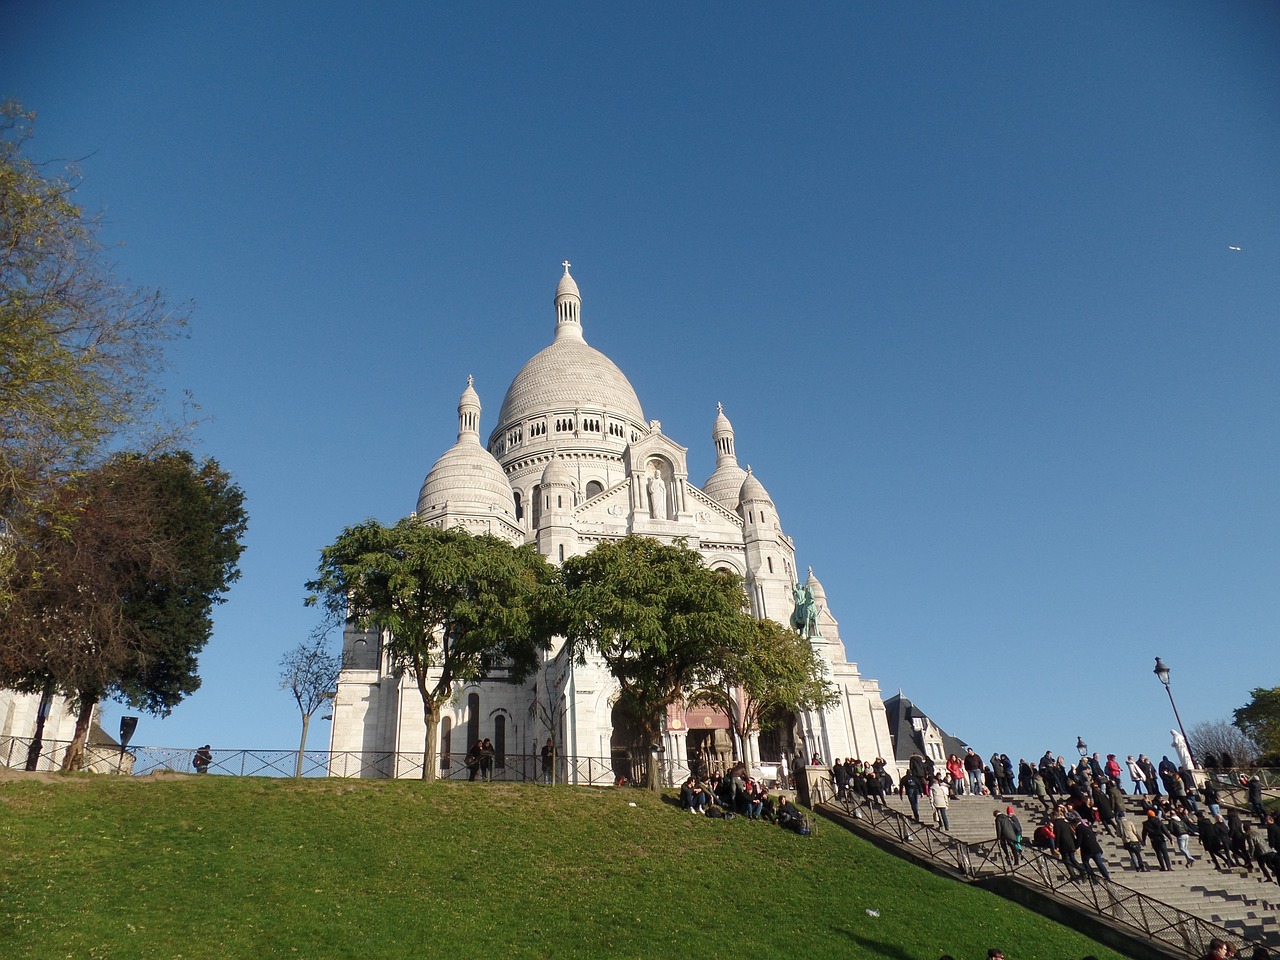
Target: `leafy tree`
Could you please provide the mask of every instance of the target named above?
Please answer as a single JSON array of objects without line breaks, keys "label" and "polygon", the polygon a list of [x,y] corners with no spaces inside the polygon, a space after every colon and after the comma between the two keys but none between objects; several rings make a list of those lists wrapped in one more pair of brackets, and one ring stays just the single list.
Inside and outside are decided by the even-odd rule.
[{"label": "leafy tree", "polygon": [[[602,543],[589,553],[566,560],[560,573],[565,590],[564,632],[574,654],[582,659],[589,650],[601,655],[620,687],[620,701],[637,719],[646,745],[657,743],[664,713],[725,650],[733,648],[756,628],[746,611],[742,580],[735,574],[707,569],[699,555],[682,543],[666,546],[653,539],[632,535],[617,541]],[[648,753],[648,787],[657,791],[660,782],[655,757]]]},{"label": "leafy tree", "polygon": [[[33,132],[34,115],[11,102],[0,108],[0,527],[11,535],[22,517],[38,512],[47,522],[52,504],[67,504],[55,491],[64,478],[94,462],[106,440],[115,438],[117,445],[138,445],[137,430],[146,430],[157,399],[156,374],[163,364],[162,346],[186,324],[185,314],[171,310],[158,290],[128,288],[117,280],[98,236],[99,219],[84,212],[73,199],[79,181],[74,172],[51,173],[22,153]],[[12,565],[13,554],[0,552],[0,560]],[[8,592],[0,579],[0,602]]]},{"label": "leafy tree", "polygon": [[64,769],[79,768],[94,706],[111,695],[137,708],[163,716],[200,685],[197,657],[211,635],[213,607],[236,579],[246,523],[242,492],[213,459],[197,463],[189,452],[181,451],[158,455],[121,454],[61,485],[33,517],[22,546],[15,550],[12,572],[15,590],[0,621],[0,682],[23,691],[64,693],[79,707],[75,735],[62,764]]},{"label": "leafy tree", "polygon": [[1246,734],[1226,720],[1201,722],[1188,731],[1187,738],[1194,758],[1199,765],[1207,755],[1219,756],[1227,752],[1237,763],[1247,763],[1259,754],[1258,746]]},{"label": "leafy tree", "polygon": [[425,735],[423,780],[435,778],[437,731],[441,709],[456,684],[482,679],[500,667],[515,681],[523,681],[537,666],[538,652],[550,647],[554,570],[530,545],[516,547],[490,535],[472,536],[459,527],[440,529],[406,518],[390,528],[373,520],[345,529],[333,544],[323,549],[317,578],[307,583],[309,605],[321,604],[335,622],[349,617],[359,628],[382,630],[391,664],[412,674],[424,704]]},{"label": "leafy tree", "polygon": [[742,747],[751,731],[760,729],[762,720],[784,711],[822,708],[838,702],[839,694],[826,677],[823,662],[807,639],[771,620],[753,620],[753,628],[734,638],[734,642],[718,651],[694,699],[714,706],[724,711],[736,736],[740,759],[746,759]]},{"label": "leafy tree", "polygon": [[1271,688],[1256,688],[1251,691],[1251,701],[1233,712],[1233,724],[1261,748],[1261,752],[1270,755],[1280,754],[1280,686]]},{"label": "leafy tree", "polygon": [[305,748],[310,720],[316,711],[332,698],[342,666],[341,658],[330,652],[323,637],[316,637],[309,643],[301,642],[285,654],[281,661],[280,687],[290,692],[301,712],[302,728],[295,777],[302,777]]}]

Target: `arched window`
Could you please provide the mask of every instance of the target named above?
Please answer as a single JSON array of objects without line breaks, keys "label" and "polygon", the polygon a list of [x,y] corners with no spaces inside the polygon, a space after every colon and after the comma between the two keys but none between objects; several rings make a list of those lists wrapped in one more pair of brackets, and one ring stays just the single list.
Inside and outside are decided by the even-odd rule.
[{"label": "arched window", "polygon": [[451,764],[452,718],[446,716],[441,719],[440,730],[439,756],[441,770],[447,777]]},{"label": "arched window", "polygon": [[524,515],[523,506],[523,501],[521,493],[518,491],[513,491],[515,506],[515,516],[517,520],[522,520]]},{"label": "arched window", "polygon": [[591,480],[586,484],[585,493],[587,500],[603,492],[603,484],[598,481]]},{"label": "arched window", "polygon": [[480,739],[480,699],[478,693],[471,693],[468,697],[467,736],[468,740],[467,745],[468,749]]},{"label": "arched window", "polygon": [[495,758],[494,763],[496,769],[505,768],[505,733],[506,717],[500,714],[494,718],[494,732],[493,741]]}]

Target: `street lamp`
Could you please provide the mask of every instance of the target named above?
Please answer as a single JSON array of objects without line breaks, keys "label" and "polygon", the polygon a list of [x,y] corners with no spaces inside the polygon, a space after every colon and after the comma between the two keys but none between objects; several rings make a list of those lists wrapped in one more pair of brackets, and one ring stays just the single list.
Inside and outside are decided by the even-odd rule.
[{"label": "street lamp", "polygon": [[1078,736],[1076,746],[1076,747],[1082,759],[1088,755],[1088,746],[1082,737]]},{"label": "street lamp", "polygon": [[1182,738],[1187,745],[1188,756],[1191,760],[1191,767],[1193,771],[1196,766],[1189,742],[1173,697],[1170,684],[1170,670],[1158,655],[1155,659],[1155,665],[1153,672],[1164,686],[1169,697]]}]

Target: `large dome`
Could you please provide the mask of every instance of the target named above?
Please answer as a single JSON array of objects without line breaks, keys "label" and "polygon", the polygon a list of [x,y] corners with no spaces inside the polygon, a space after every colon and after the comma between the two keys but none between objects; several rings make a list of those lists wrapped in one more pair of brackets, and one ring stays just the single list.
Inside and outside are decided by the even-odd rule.
[{"label": "large dome", "polygon": [[[554,414],[597,413],[641,427],[645,424],[643,412],[634,389],[620,369],[605,355],[587,344],[583,337],[580,313],[581,299],[577,285],[569,273],[567,261],[555,295],[556,321],[554,341],[527,362],[512,382],[500,408],[497,425],[491,435],[490,447],[510,430],[531,419]],[[524,441],[532,440],[534,435],[523,435]]]},{"label": "large dome", "polygon": [[645,422],[642,409],[634,389],[619,368],[602,353],[581,340],[566,338],[557,340],[530,359],[516,376],[507,392],[499,412],[499,429],[543,413],[581,408],[602,411],[641,424]]}]

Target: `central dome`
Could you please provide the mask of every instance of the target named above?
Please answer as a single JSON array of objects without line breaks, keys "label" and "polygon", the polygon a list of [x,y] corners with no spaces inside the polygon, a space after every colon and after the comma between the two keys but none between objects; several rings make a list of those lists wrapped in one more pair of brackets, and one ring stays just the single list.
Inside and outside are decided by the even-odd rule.
[{"label": "central dome", "polygon": [[581,294],[566,265],[555,295],[557,322],[554,341],[527,362],[511,383],[500,408],[497,425],[491,434],[490,447],[512,429],[531,419],[577,411],[604,414],[613,419],[629,422],[634,428],[643,428],[646,420],[634,389],[620,369],[607,356],[584,342],[580,317]]},{"label": "central dome", "polygon": [[506,394],[499,412],[499,432],[507,426],[541,414],[578,408],[598,410],[639,423],[644,423],[643,412],[634,389],[620,369],[602,353],[581,340],[565,338],[557,340],[530,359],[516,376]]}]

